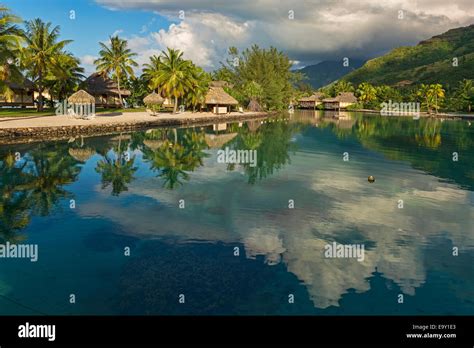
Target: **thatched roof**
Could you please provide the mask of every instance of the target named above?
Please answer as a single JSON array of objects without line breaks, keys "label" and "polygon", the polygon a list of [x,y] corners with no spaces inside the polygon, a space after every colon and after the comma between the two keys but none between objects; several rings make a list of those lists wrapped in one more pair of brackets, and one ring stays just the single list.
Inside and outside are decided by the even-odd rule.
[{"label": "thatched roof", "polygon": [[308,97],[303,97],[297,100],[300,102],[314,102],[323,100],[324,94],[320,92],[317,92],[312,95]]},{"label": "thatched roof", "polygon": [[327,98],[323,99],[323,102],[335,102],[352,103],[356,103],[357,101],[357,99],[352,92],[341,92],[337,97],[331,98]]},{"label": "thatched roof", "polygon": [[85,162],[96,153],[94,149],[88,148],[69,148],[68,151],[70,155],[78,161],[81,162]]},{"label": "thatched roof", "polygon": [[143,102],[147,105],[159,105],[163,104],[165,100],[161,95],[156,93],[157,92],[152,92],[152,93],[146,96],[143,100]]},{"label": "thatched roof", "polygon": [[350,103],[355,103],[357,102],[357,98],[355,96],[352,92],[342,92],[344,93],[340,93],[336,98],[337,98],[339,102]]},{"label": "thatched roof", "polygon": [[206,95],[205,100],[205,104],[209,104],[230,105],[237,105],[238,101],[231,96],[227,93],[226,93],[222,87],[210,87],[208,92]]},{"label": "thatched roof", "polygon": [[[84,86],[86,91],[93,95],[100,95],[104,94],[109,95],[118,95],[118,87],[116,82],[105,75],[104,74],[94,73],[87,78],[84,82]],[[122,88],[120,90],[122,96],[128,96],[132,93],[129,90]]]},{"label": "thatched roof", "polygon": [[95,103],[95,98],[91,95],[85,91],[81,89],[73,94],[68,98],[68,102],[75,104],[91,104]]},{"label": "thatched roof", "polygon": [[30,91],[35,90],[35,87],[33,82],[27,78],[24,78],[23,81],[19,82],[11,81],[7,82],[8,85],[10,89],[15,90],[23,90]]},{"label": "thatched roof", "polygon": [[226,134],[221,134],[217,135],[213,134],[205,134],[205,140],[209,148],[213,149],[217,148],[221,148],[230,141],[237,136],[238,133],[228,133]]},{"label": "thatched roof", "polygon": [[255,112],[259,112],[263,111],[263,109],[258,102],[254,99],[252,99],[249,103],[247,109],[250,111]]}]

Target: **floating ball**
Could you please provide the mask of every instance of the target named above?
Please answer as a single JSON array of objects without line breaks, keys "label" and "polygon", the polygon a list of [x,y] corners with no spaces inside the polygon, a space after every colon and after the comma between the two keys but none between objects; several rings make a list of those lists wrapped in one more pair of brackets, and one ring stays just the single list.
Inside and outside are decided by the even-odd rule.
[{"label": "floating ball", "polygon": [[372,175],[368,177],[368,182],[371,183],[375,182],[375,180],[374,175],[373,177]]}]

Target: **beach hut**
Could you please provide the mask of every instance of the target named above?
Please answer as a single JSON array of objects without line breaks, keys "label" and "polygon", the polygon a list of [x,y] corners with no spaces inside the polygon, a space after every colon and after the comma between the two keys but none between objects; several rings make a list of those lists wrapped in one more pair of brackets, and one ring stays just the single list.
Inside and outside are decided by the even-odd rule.
[{"label": "beach hut", "polygon": [[34,94],[35,88],[33,82],[26,78],[20,82],[7,82],[9,88],[12,92],[11,96],[7,97],[0,95],[0,106],[16,106],[25,107],[29,106],[34,107]]},{"label": "beach hut", "polygon": [[211,84],[208,92],[205,97],[205,103],[208,109],[212,108],[212,112],[216,114],[221,114],[230,113],[232,106],[238,105],[238,101],[234,98],[224,91],[223,87],[215,86]]},{"label": "beach hut", "polygon": [[308,108],[313,109],[317,106],[321,104],[322,104],[322,100],[324,97],[323,93],[319,92],[317,92],[312,95],[308,97],[305,97],[298,99],[298,104],[300,108]]},{"label": "beach hut", "polygon": [[153,91],[152,93],[146,96],[143,100],[144,103],[147,107],[147,112],[152,115],[156,115],[158,110],[160,106],[162,106],[165,100],[161,95]]},{"label": "beach hut", "polygon": [[73,109],[67,110],[67,113],[75,116],[79,115],[83,117],[91,117],[95,116],[95,98],[84,90],[80,90],[72,94],[68,99],[68,103],[73,105]]},{"label": "beach hut", "polygon": [[[118,86],[116,82],[105,75],[98,73],[94,73],[87,78],[84,82],[84,89],[95,98],[95,103],[97,107],[114,107],[116,108],[121,107],[121,104],[119,96]],[[120,88],[120,93],[123,98],[131,95],[131,92],[124,88]]]},{"label": "beach hut", "polygon": [[336,110],[345,109],[349,106],[353,104],[357,103],[357,99],[352,92],[342,92],[337,96],[333,98],[327,98],[322,100],[324,109],[329,110]]}]

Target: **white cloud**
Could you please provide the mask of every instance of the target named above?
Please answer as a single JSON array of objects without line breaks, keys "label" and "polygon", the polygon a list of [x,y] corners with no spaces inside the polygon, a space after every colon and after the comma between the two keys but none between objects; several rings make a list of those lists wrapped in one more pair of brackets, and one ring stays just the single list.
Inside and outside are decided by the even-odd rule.
[{"label": "white cloud", "polygon": [[[183,49],[187,57],[195,59],[197,63],[209,68],[216,67],[229,46],[243,48],[255,43],[265,46],[273,45],[287,52],[291,59],[300,61],[304,65],[311,62],[327,59],[338,59],[342,57],[370,57],[381,54],[396,46],[412,44],[452,28],[474,23],[474,0],[460,0],[447,2],[443,0],[368,0],[357,1],[345,0],[293,0],[283,1],[261,0],[222,1],[204,0],[182,0],[178,2],[169,0],[144,0],[136,1],[114,0],[95,0],[100,4],[112,9],[139,9],[151,11],[167,17],[177,23],[152,34],[158,47],[168,46]],[[185,11],[185,19],[181,21],[178,16],[180,10]],[[288,19],[289,10],[294,11],[294,20]],[[148,23],[141,29],[143,33],[151,29]],[[403,19],[398,19],[399,11],[403,11]]]}]

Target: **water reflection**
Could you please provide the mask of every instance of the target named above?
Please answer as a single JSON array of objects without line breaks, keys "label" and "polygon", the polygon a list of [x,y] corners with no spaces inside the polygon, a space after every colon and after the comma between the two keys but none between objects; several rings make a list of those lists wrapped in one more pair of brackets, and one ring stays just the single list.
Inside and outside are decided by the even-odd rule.
[{"label": "water reflection", "polygon": [[[83,198],[75,211],[75,222],[87,228],[91,218],[109,221],[128,240],[161,240],[144,248],[123,269],[121,281],[121,312],[126,313],[175,313],[166,297],[182,287],[202,288],[194,295],[208,309],[194,308],[194,313],[315,313],[306,307],[275,309],[288,290],[295,291],[306,306],[340,313],[350,307],[360,314],[368,313],[371,301],[382,292],[395,298],[400,291],[413,298],[438,284],[438,290],[457,294],[446,306],[444,312],[464,306],[465,311],[474,311],[469,295],[474,289],[474,276],[471,265],[474,246],[474,187],[474,130],[465,122],[369,116],[351,113],[327,114],[316,112],[281,116],[263,123],[256,121],[183,129],[155,129],[110,137],[72,139],[68,142],[23,146],[21,160],[15,161],[15,148],[0,147],[0,231],[2,240],[22,241],[33,216],[61,215],[60,204],[89,190],[91,197]],[[334,241],[341,243],[362,243],[367,247],[364,262],[347,259],[327,259],[323,257],[324,246]],[[257,150],[257,167],[217,163],[217,150],[225,148]],[[275,289],[276,284],[285,291],[274,293],[270,302],[261,299]],[[235,259],[232,253],[234,246],[240,246],[242,258]],[[381,314],[397,312],[398,306],[383,307]],[[458,246],[461,256],[452,257],[452,246]],[[377,183],[367,184],[367,175],[375,175]],[[114,244],[119,251],[122,238],[111,238]],[[186,209],[177,209],[180,199],[186,200]],[[460,160],[454,163],[451,154],[458,151]],[[207,246],[197,246],[189,241],[205,241]],[[350,153],[350,162],[343,161],[343,152]],[[91,246],[91,253],[109,248]],[[288,209],[289,200],[295,200],[295,209]],[[158,289],[163,296],[150,297]],[[397,207],[400,200],[404,201],[404,209]],[[263,288],[261,293],[253,294],[255,288]],[[364,306],[355,306],[362,298]],[[99,240],[109,240],[103,233]],[[437,272],[445,275],[436,280]],[[88,245],[97,238],[89,237]]]}]

